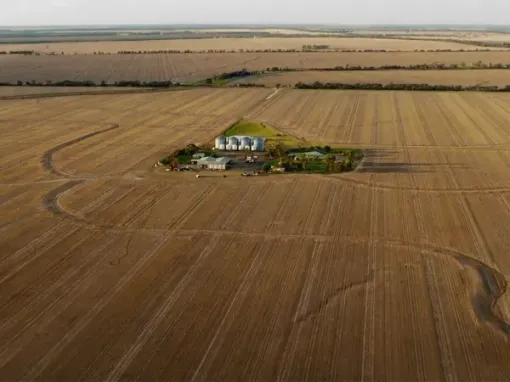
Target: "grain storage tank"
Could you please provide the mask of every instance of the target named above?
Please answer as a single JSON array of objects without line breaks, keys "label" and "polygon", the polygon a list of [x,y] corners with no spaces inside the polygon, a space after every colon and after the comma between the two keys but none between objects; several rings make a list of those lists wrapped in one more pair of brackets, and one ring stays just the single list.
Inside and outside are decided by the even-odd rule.
[{"label": "grain storage tank", "polygon": [[239,146],[239,150],[250,150],[251,148],[251,138],[249,137],[243,137],[240,142],[241,142]]},{"label": "grain storage tank", "polygon": [[221,146],[223,145],[224,147],[226,144],[226,138],[223,136],[218,136],[215,140],[215,147],[216,149],[221,150]]},{"label": "grain storage tank", "polygon": [[264,145],[265,141],[264,139],[260,137],[257,137],[253,139],[252,144],[252,151],[264,151]]},{"label": "grain storage tank", "polygon": [[231,146],[231,150],[236,151],[238,150],[239,140],[235,137],[230,137],[229,140],[229,145]]}]

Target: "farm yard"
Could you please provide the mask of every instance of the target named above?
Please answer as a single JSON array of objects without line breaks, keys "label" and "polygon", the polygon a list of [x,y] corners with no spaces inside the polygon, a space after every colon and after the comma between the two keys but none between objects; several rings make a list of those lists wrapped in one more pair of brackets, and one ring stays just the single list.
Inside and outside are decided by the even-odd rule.
[{"label": "farm yard", "polygon": [[165,81],[171,79],[182,81],[198,81],[225,72],[246,69],[252,71],[273,67],[301,69],[322,68],[332,68],[336,66],[370,66],[399,65],[403,66],[440,63],[447,64],[462,64],[471,65],[477,62],[510,64],[510,52],[414,52],[370,53],[301,52],[297,53],[220,53],[186,54],[85,55],[55,56],[0,55],[0,82],[33,81],[39,82],[73,80],[90,80],[99,83],[103,81],[111,83],[124,80],[155,81]]},{"label": "farm yard", "polygon": [[498,86],[503,87],[510,84],[510,77],[506,70],[495,69],[491,70],[392,70],[370,71],[304,71],[294,72],[274,73],[266,74],[254,77],[248,77],[235,81],[235,83],[241,83],[260,84],[269,86],[284,85],[294,85],[300,82],[310,84],[316,81],[327,83],[327,82],[353,84],[359,83],[400,84],[457,85],[473,86],[477,85],[490,86]]},{"label": "farm yard", "polygon": [[170,50],[191,51],[224,50],[293,49],[301,50],[304,45],[326,45],[333,49],[354,49],[358,50],[373,49],[380,49],[396,51],[433,50],[478,50],[479,46],[439,41],[392,39],[365,38],[319,37],[273,37],[263,38],[211,38],[159,40],[123,41],[64,42],[53,42],[29,44],[0,44],[0,51],[34,51],[40,53],[91,54],[95,52],[114,53],[121,51],[149,51]]},{"label": "farm yard", "polygon": [[[0,101],[0,374],[4,380],[288,380],[478,380],[507,381],[510,377],[510,297],[505,293],[509,274],[510,222],[510,98],[508,94],[334,91],[247,89],[198,89],[149,94],[89,95],[69,97]],[[256,178],[175,176],[157,172],[152,166],[163,154],[189,143],[208,143],[241,118],[264,121],[293,136],[365,149],[365,160],[357,172],[331,175],[292,175]]]}]

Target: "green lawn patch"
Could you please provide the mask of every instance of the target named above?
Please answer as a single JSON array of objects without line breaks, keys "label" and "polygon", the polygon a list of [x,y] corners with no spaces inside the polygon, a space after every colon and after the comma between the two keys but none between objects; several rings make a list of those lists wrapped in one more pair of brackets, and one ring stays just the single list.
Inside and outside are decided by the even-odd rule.
[{"label": "green lawn patch", "polygon": [[263,123],[259,121],[251,120],[241,120],[229,128],[225,133],[226,137],[235,136],[257,136],[266,138],[266,146],[272,143],[278,143],[287,148],[295,146],[300,146],[303,142],[293,137]]}]

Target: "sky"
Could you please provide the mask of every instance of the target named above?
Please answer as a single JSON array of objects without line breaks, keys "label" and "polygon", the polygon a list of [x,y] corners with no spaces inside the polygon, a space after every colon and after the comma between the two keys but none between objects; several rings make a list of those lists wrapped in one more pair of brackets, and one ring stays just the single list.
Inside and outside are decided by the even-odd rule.
[{"label": "sky", "polygon": [[339,25],[366,24],[510,24],[510,0],[258,0],[251,2],[240,0],[0,0],[0,25],[6,26],[33,25],[99,25],[136,24],[333,24]]}]

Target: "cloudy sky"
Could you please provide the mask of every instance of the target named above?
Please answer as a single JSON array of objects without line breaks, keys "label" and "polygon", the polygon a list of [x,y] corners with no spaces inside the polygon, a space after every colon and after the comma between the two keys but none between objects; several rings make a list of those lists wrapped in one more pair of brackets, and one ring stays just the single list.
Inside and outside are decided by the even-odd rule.
[{"label": "cloudy sky", "polygon": [[0,25],[49,25],[100,24],[180,24],[257,23],[261,24],[282,23],[366,24],[510,24],[510,0],[259,0],[252,2],[240,0],[0,0]]}]

